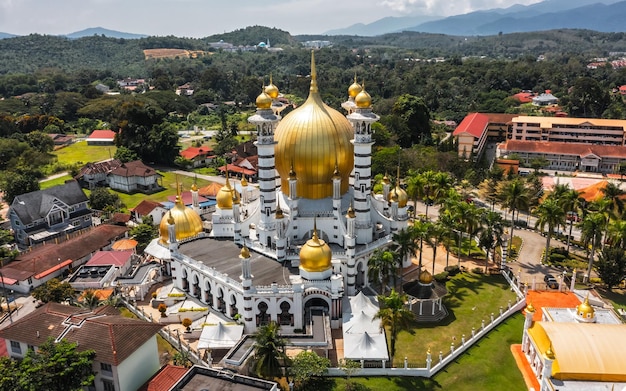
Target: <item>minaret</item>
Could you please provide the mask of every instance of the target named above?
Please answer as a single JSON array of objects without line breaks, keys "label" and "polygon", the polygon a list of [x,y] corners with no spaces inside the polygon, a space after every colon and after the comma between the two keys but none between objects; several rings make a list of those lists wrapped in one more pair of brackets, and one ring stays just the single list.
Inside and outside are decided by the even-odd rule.
[{"label": "minaret", "polygon": [[247,333],[256,328],[256,325],[253,321],[253,314],[252,289],[252,282],[253,276],[251,270],[251,265],[250,252],[245,245],[241,250],[239,257],[241,260],[242,273],[240,277],[243,289],[244,309],[242,316],[244,320],[244,328]]},{"label": "minaret", "polygon": [[178,249],[178,243],[176,237],[176,232],[175,221],[171,214],[171,212],[168,212],[167,224],[168,234],[168,247],[171,252],[176,252]]},{"label": "minaret", "polygon": [[297,185],[297,175],[293,168],[293,163],[290,170],[288,179],[289,187],[289,192],[288,196],[289,200],[289,208],[291,212],[291,219],[292,221],[297,217],[298,213],[298,208]]},{"label": "minaret", "polygon": [[287,243],[286,234],[286,229],[283,212],[279,204],[278,203],[275,215],[276,225],[276,235],[275,239],[276,243],[276,256],[278,261],[284,261],[286,254],[286,247]]},{"label": "minaret", "polygon": [[276,185],[277,173],[275,167],[275,146],[274,133],[280,117],[272,111],[272,97],[264,91],[256,98],[256,114],[248,118],[249,122],[255,125],[257,134],[257,140],[255,144],[258,150],[258,179],[261,204],[260,206],[261,218],[257,228],[258,241],[264,246],[271,247],[273,238],[275,235],[275,222],[274,217],[276,201]]},{"label": "minaret", "polygon": [[389,217],[389,204],[387,201],[389,198],[389,194],[391,186],[391,183],[387,175],[387,173],[386,172],[383,178],[383,196],[385,201],[383,211],[385,216]]},{"label": "minaret", "polygon": [[336,218],[340,218],[341,214],[341,175],[340,175],[337,163],[335,163],[335,169],[332,177],[333,187],[333,211]]},{"label": "minaret", "polygon": [[533,319],[535,312],[535,308],[530,301],[525,308],[525,320],[523,329],[522,350],[523,352],[527,353],[530,346],[530,339],[528,335],[528,330],[532,327],[533,323]]},{"label": "minaret", "polygon": [[199,200],[198,189],[196,182],[197,180],[197,176],[196,176],[190,190],[192,197],[192,208],[196,213],[200,214]]},{"label": "minaret", "polygon": [[356,231],[355,227],[356,215],[351,203],[345,216],[346,218],[346,233],[344,239],[344,244],[346,252],[347,262],[347,269],[344,277],[345,277],[347,284],[347,294],[350,296],[356,294],[356,267],[355,269],[356,261],[355,253],[356,247]]},{"label": "minaret", "polygon": [[241,222],[240,199],[239,194],[236,189],[233,189],[233,209],[234,231],[234,242],[237,244],[242,244],[241,226]]},{"label": "minaret", "polygon": [[371,124],[379,120],[379,116],[373,113],[371,107],[371,98],[363,86],[362,90],[354,97],[356,106],[355,111],[346,116],[354,130],[354,138],[352,142],[354,146],[354,169],[352,174],[353,182],[354,207],[356,215],[357,241],[358,244],[364,244],[372,242],[373,238],[373,226],[370,212],[371,178],[372,132]]}]

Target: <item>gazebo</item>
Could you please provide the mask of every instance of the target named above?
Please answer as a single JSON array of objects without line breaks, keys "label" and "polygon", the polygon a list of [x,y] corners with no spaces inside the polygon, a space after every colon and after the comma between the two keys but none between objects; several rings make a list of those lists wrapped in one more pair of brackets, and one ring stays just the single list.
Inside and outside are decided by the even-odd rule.
[{"label": "gazebo", "polygon": [[434,280],[433,275],[426,270],[420,272],[418,280],[413,280],[406,283],[403,288],[405,293],[409,298],[409,307],[415,313],[417,321],[426,322],[440,321],[448,315],[447,309],[443,306],[442,299],[448,294],[446,286]]}]

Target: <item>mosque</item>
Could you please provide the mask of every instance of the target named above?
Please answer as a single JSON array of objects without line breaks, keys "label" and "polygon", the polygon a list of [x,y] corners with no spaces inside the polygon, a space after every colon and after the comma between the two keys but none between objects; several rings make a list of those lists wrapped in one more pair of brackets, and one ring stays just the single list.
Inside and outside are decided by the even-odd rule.
[{"label": "mosque", "polygon": [[393,233],[408,226],[407,195],[396,180],[394,186],[385,175],[382,195],[372,193],[371,157],[372,153],[372,124],[380,119],[372,110],[372,98],[356,80],[348,89],[348,99],[342,104],[346,115],[324,104],[318,88],[315,58],[312,52],[309,96],[303,104],[282,118],[280,113],[285,106],[278,100],[280,90],[271,82],[256,99],[256,113],[247,119],[255,126],[258,152],[258,197],[249,197],[251,185],[243,178],[238,190],[233,180],[227,176],[225,185],[218,194],[210,235],[203,233],[201,220],[198,214],[198,188],[194,185],[191,189],[193,207],[186,207],[179,196],[175,205],[164,217],[160,225],[160,238],[154,241],[170,257],[168,267],[176,287],[228,317],[242,321],[248,334],[270,321],[277,321],[286,332],[303,329],[310,309],[323,309],[333,328],[340,328],[344,303],[368,285],[367,262],[373,252],[390,244]]}]

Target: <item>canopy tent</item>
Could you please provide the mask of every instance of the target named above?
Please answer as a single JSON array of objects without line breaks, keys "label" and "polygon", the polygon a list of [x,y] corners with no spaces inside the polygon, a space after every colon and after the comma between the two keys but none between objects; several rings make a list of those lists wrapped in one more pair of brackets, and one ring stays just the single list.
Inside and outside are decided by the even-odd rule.
[{"label": "canopy tent", "polygon": [[379,310],[378,304],[361,292],[358,293],[358,294],[352,297],[349,297],[349,301],[350,303],[349,308],[345,309],[353,313],[357,313],[362,311],[369,315],[374,316]]},{"label": "canopy tent", "polygon": [[144,251],[146,253],[158,259],[163,260],[171,260],[171,254],[169,248],[166,246],[160,245],[159,242],[160,238],[156,238],[151,241]]},{"label": "canopy tent", "polygon": [[119,251],[134,250],[136,247],[138,243],[136,240],[132,239],[122,239],[113,243],[112,248],[114,250]]},{"label": "canopy tent", "polygon": [[365,333],[374,334],[381,334],[380,320],[376,319],[372,316],[368,314],[363,311],[358,311],[360,312],[351,314],[353,316],[347,315],[349,314],[344,315],[343,330],[344,335],[347,334],[361,334]]},{"label": "canopy tent", "polygon": [[380,334],[372,334],[372,335],[366,332],[362,334],[344,334],[344,358],[354,360],[389,360],[387,349],[386,338],[384,333]]},{"label": "canopy tent", "polygon": [[230,349],[242,338],[244,326],[242,325],[225,325],[220,322],[215,325],[204,326],[201,333],[198,344],[198,349]]}]

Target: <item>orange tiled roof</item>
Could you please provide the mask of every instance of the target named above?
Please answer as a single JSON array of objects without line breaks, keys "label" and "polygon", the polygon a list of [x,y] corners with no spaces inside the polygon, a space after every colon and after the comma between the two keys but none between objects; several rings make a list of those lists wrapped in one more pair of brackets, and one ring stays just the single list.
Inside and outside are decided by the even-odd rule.
[{"label": "orange tiled roof", "polygon": [[188,369],[183,367],[167,364],[160,369],[151,379],[138,390],[141,391],[169,391],[174,384],[175,384],[187,373]]},{"label": "orange tiled roof", "polygon": [[196,157],[203,156],[213,156],[214,154],[213,150],[211,147],[203,146],[201,147],[190,147],[180,152],[180,155],[186,159],[191,160],[195,159]]},{"label": "orange tiled roof", "polygon": [[114,131],[110,130],[94,130],[88,138],[91,139],[111,139],[111,140],[115,137],[116,133]]},{"label": "orange tiled roof", "polygon": [[130,210],[134,212],[141,216],[146,216],[156,208],[158,207],[162,207],[164,206],[160,203],[155,201],[149,200],[143,200],[134,208]]},{"label": "orange tiled roof", "polygon": [[452,134],[455,136],[457,136],[462,133],[468,133],[476,138],[480,138],[487,127],[489,123],[489,118],[487,115],[480,113],[471,113],[466,116]]},{"label": "orange tiled roof", "polygon": [[550,142],[523,141],[519,140],[508,140],[507,142],[500,144],[500,149],[505,151],[516,152],[543,153],[569,155],[576,155],[582,157],[589,155],[591,153],[601,157],[609,157],[626,158],[626,147],[622,146],[599,145],[576,143]]}]

